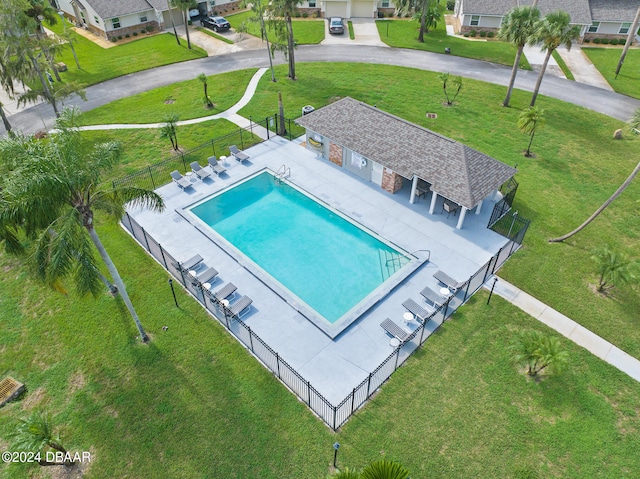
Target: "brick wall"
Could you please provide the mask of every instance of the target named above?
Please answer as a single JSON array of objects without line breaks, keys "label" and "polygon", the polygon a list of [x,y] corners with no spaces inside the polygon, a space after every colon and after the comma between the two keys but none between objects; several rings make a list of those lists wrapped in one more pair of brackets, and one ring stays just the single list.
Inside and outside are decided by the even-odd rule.
[{"label": "brick wall", "polygon": [[385,167],[384,166],[383,171],[381,187],[386,191],[393,194],[397,191],[402,188],[403,179],[400,175]]},{"label": "brick wall", "polygon": [[106,35],[108,39],[116,38],[120,36],[124,39],[128,33],[132,37],[134,32],[140,34],[143,28],[146,30],[152,29],[152,31],[157,31],[159,27],[157,21],[151,21],[132,26],[120,28],[106,32]]},{"label": "brick wall", "polygon": [[343,150],[340,146],[330,142],[329,149],[329,160],[333,163],[339,166],[342,166],[343,154]]}]

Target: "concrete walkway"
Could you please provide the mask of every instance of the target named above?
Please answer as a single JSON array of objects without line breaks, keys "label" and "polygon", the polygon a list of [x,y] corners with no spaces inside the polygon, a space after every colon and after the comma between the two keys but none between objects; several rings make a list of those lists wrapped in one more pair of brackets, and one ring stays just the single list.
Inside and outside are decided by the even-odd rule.
[{"label": "concrete walkway", "polygon": [[614,90],[589,59],[583,51],[579,44],[573,44],[571,49],[569,50],[562,46],[557,49],[557,51],[566,64],[569,69],[575,77],[575,81],[611,91]]},{"label": "concrete walkway", "polygon": [[[502,297],[522,310],[590,352],[601,359],[627,374],[635,380],[640,381],[640,361],[579,324],[499,277],[494,289],[494,293]],[[484,287],[490,289],[489,282]]]},{"label": "concrete walkway", "polygon": [[[542,51],[539,45],[534,46],[526,45],[523,50],[524,55],[534,71],[537,73],[540,71],[546,55],[546,51]],[[549,59],[545,73],[556,76],[560,78],[566,78],[562,70],[552,55]]]},{"label": "concrete walkway", "polygon": [[[211,120],[221,119],[225,119],[234,123],[242,128],[252,128],[252,132],[265,140],[269,137],[265,128],[258,125],[253,124],[247,119],[237,114],[238,111],[248,104],[255,93],[260,79],[268,69],[266,68],[260,68],[254,75],[250,81],[242,97],[238,102],[228,109],[218,114],[176,122],[177,126],[182,126],[200,123]],[[117,124],[91,125],[79,127],[79,130],[89,131],[102,130],[135,129],[155,129],[160,128],[166,123],[131,124]]]}]

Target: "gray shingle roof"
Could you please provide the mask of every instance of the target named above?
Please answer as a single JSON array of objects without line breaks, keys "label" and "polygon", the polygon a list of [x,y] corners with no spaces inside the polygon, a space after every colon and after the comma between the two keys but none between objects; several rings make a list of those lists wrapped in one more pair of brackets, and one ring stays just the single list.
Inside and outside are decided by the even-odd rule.
[{"label": "gray shingle roof", "polygon": [[517,172],[514,168],[460,143],[359,101],[347,97],[295,120],[299,124],[337,144],[350,149],[396,172],[409,180],[415,175],[431,183],[433,190],[449,199],[470,209]]},{"label": "gray shingle roof", "polygon": [[169,10],[167,0],[147,0],[150,5],[154,8],[159,11],[164,11]]},{"label": "gray shingle roof", "polygon": [[[572,23],[590,25],[591,23],[591,13],[589,5],[589,0],[539,0],[538,7],[542,15],[555,11],[562,10],[566,11],[570,15]],[[518,6],[532,5],[532,0],[464,0],[463,7],[465,14],[505,15],[509,11]],[[617,0],[608,0],[614,2]]]},{"label": "gray shingle roof", "polygon": [[593,21],[610,21],[633,22],[637,11],[640,6],[640,2],[637,0],[590,0],[591,12]]},{"label": "gray shingle roof", "polygon": [[150,4],[145,0],[84,0],[86,4],[90,5],[103,20],[141,12],[151,10],[152,8]]}]

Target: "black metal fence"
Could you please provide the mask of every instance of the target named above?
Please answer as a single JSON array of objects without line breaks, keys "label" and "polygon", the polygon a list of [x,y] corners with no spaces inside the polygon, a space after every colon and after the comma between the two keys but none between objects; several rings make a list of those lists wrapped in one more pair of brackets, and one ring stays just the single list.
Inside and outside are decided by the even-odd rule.
[{"label": "black metal fence", "polygon": [[333,405],[302,376],[284,360],[247,325],[241,321],[231,319],[226,308],[222,305],[197,281],[179,268],[178,262],[132,218],[126,213],[121,222],[138,242],[198,300],[203,306],[268,368],[286,386],[332,429],[336,430],[347,421],[352,414],[365,404],[374,393],[411,354],[426,341],[450,316],[459,307],[487,281],[518,248],[520,243],[511,240],[471,277],[439,308],[421,325],[374,370],[337,405]]},{"label": "black metal fence", "polygon": [[177,170],[183,173],[190,170],[190,162],[197,161],[206,166],[207,157],[229,155],[228,147],[235,144],[242,150],[265,140],[253,132],[258,128],[266,128],[266,139],[270,138],[271,134],[277,135],[280,126],[284,125],[284,137],[291,140],[300,136],[305,133],[304,129],[296,124],[292,119],[281,119],[276,115],[257,122],[250,118],[250,126],[246,128],[240,128],[228,134],[213,139],[197,147],[187,151],[177,153],[170,157],[130,174],[112,181],[112,187],[127,186],[132,186],[155,189],[172,181],[169,172]]},{"label": "black metal fence", "polygon": [[511,210],[516,193],[519,185],[517,181],[512,177],[499,188],[503,196],[499,202],[495,205],[487,227],[490,228]]}]

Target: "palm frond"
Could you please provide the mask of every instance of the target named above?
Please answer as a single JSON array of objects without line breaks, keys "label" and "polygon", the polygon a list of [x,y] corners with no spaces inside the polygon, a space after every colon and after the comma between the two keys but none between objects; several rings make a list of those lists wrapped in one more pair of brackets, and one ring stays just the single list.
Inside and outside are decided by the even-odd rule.
[{"label": "palm frond", "polygon": [[76,252],[76,258],[77,264],[73,276],[77,291],[80,295],[84,295],[90,293],[96,298],[103,290],[99,272],[97,268],[94,254],[93,245],[88,235],[84,234]]}]

